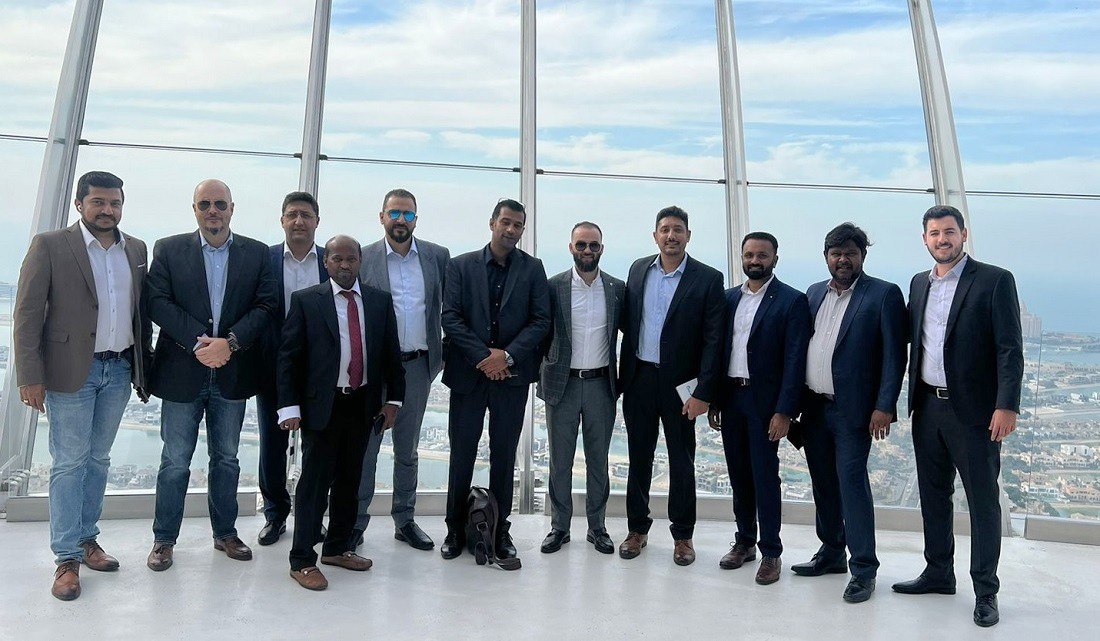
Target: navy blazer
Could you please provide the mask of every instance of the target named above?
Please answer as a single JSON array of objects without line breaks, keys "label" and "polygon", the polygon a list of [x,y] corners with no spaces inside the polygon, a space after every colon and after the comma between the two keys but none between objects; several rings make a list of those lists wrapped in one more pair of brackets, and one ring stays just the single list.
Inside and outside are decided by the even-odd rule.
[{"label": "navy blazer", "polygon": [[[747,346],[748,364],[751,383],[750,390],[755,400],[759,416],[766,424],[776,412],[792,418],[798,416],[801,405],[806,369],[806,357],[810,334],[811,320],[807,298],[804,294],[773,277],[754,317]],[[724,344],[721,350],[723,381],[728,381],[726,376],[732,349],[736,309],[742,297],[741,287],[734,287],[725,292],[727,311],[727,325]]]},{"label": "navy blazer", "polygon": [[[905,373],[907,342],[906,308],[900,288],[894,284],[863,273],[855,284],[838,332],[831,367],[834,390],[834,400],[845,426],[865,430],[869,428],[871,415],[875,409],[891,414],[892,422],[897,420],[897,402]],[[816,322],[817,314],[827,294],[830,279],[812,285],[807,291],[812,320]]]},{"label": "navy blazer", "polygon": [[[475,366],[489,355],[490,325],[488,278],[482,248],[453,258],[448,262],[445,279],[441,321],[445,333],[443,383],[453,390],[463,394],[471,391],[479,379],[486,376]],[[514,358],[515,365],[509,369],[515,376],[504,380],[503,384],[528,385],[537,379],[541,357],[541,344],[552,326],[547,279],[542,261],[518,249],[513,250],[498,317],[498,346]]]},{"label": "navy blazer", "polygon": [[[1024,363],[1020,309],[1014,277],[1009,271],[968,257],[950,308],[944,344],[944,360],[951,405],[959,419],[971,425],[988,425],[995,409],[1007,409],[1019,413]],[[911,347],[909,363],[909,413],[913,411],[916,383],[920,381],[923,319],[930,285],[928,270],[914,276],[911,282],[909,305]]]},{"label": "navy blazer", "polygon": [[[150,393],[167,401],[188,402],[195,400],[209,376],[209,369],[194,357],[197,336],[214,336],[209,295],[199,231],[167,237],[157,241],[143,292],[151,321],[160,327],[149,385]],[[241,347],[218,372],[217,383],[222,397],[234,400],[243,400],[257,393],[265,362],[262,353],[266,335],[276,314],[276,282],[272,274],[266,246],[260,242],[235,233],[229,249],[227,283],[217,337],[225,338],[233,331]]]}]

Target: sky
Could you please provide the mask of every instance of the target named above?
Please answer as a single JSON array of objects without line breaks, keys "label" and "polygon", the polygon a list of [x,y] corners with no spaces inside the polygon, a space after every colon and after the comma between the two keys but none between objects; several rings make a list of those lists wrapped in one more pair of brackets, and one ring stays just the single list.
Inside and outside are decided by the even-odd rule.
[{"label": "sky", "polygon": [[[932,181],[906,0],[735,0],[734,5],[750,184],[782,182],[929,189]],[[723,171],[714,3],[708,0],[663,1],[545,0],[537,2],[537,166],[548,171],[636,174],[716,181]],[[82,137],[91,141],[207,147],[291,154],[300,151],[314,2],[105,0]],[[334,157],[484,165],[507,169],[520,165],[520,3],[516,0],[415,0],[404,2],[334,0],[321,153]],[[972,190],[1100,193],[1100,2],[938,0],[933,3],[953,104],[966,184]],[[1099,201],[969,197],[975,256],[1015,271],[1022,300],[1052,329],[1100,332],[1100,269],[1094,246],[1100,235]],[[655,252],[651,236],[655,211],[673,203],[692,214],[691,254],[729,273],[724,190],[721,185],[540,176],[533,208],[539,221],[529,229],[550,274],[568,267],[568,231],[579,219],[595,220],[605,231],[605,269],[622,277],[633,258]],[[148,240],[194,229],[190,191],[203,178],[220,177],[231,185],[237,206],[233,229],[271,243],[279,240],[278,207],[284,194],[297,188],[299,165],[295,159],[105,148],[81,147],[77,172],[103,168],[124,177],[127,193],[123,229]],[[903,285],[930,262],[920,238],[919,216],[934,201],[927,194],[749,188],[750,224],[780,237],[778,276],[801,289],[826,276],[820,242],[830,227],[849,219],[866,228],[873,241],[866,269]],[[454,254],[486,243],[488,214],[498,198],[519,196],[519,174],[328,161],[321,163],[321,236],[348,232],[366,242],[381,236],[376,217],[384,191],[401,185],[417,193],[421,216],[417,233],[450,246]],[[0,134],[46,137],[73,4],[35,0],[5,0],[0,9],[7,36],[0,43]],[[0,281],[14,281],[28,238],[44,145],[0,138],[0,188],[6,205],[0,216],[8,231],[0,240]]]}]

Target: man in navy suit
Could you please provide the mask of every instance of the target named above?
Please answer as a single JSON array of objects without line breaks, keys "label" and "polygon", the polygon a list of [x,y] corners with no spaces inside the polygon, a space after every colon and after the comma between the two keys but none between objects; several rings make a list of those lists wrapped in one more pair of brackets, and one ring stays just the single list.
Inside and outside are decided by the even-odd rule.
[{"label": "man in navy suit", "polygon": [[[866,232],[851,223],[843,223],[826,234],[823,253],[832,279],[813,284],[807,291],[814,328],[807,355],[806,388],[801,415],[806,458],[813,484],[817,534],[822,546],[809,562],[791,566],[801,576],[818,576],[828,573],[853,573],[842,598],[851,604],[868,600],[873,592],[879,563],[875,551],[873,498],[867,472],[868,457],[873,439],[884,439],[896,417],[896,406],[906,365],[906,310],[900,287],[862,272],[869,242]],[[845,545],[851,552],[850,564],[845,562]]]},{"label": "man in navy suit", "polygon": [[757,544],[763,557],[754,580],[766,586],[778,581],[781,568],[781,497],[778,452],[779,441],[789,433],[791,421],[798,414],[805,375],[806,351],[810,334],[810,314],[805,295],[775,278],[772,273],[778,262],[778,241],[767,232],[747,233],[741,244],[742,267],[747,279],[744,285],[726,290],[728,322],[722,354],[726,367],[719,407],[710,412],[710,425],[721,431],[732,491],[737,533],[731,550],[719,562],[722,569],[735,569],[756,558]]},{"label": "man in navy suit", "polygon": [[192,205],[199,231],[164,238],[156,242],[144,292],[150,319],[160,327],[149,386],[150,393],[162,399],[161,418],[162,455],[157,481],[153,547],[146,562],[153,571],[164,571],[173,564],[173,550],[182,523],[192,457],[197,443],[200,421],[205,416],[209,469],[208,501],[215,548],[235,560],[250,560],[253,554],[236,533],[237,491],[240,469],[237,455],[246,399],[257,392],[265,363],[261,350],[275,314],[277,296],[266,245],[230,231],[234,206],[229,188],[223,181],[206,179],[195,188]]},{"label": "man in navy suit", "polygon": [[542,343],[552,325],[547,280],[542,262],[516,247],[525,228],[526,214],[523,204],[505,198],[496,204],[490,219],[491,241],[484,248],[452,258],[447,266],[441,322],[448,339],[442,382],[451,389],[448,431],[451,445],[446,520],[448,531],[440,550],[444,559],[453,559],[462,553],[467,500],[486,410],[489,414],[490,488],[499,506],[497,555],[504,558],[516,557],[507,519],[512,508],[514,463],[530,386],[538,378]]},{"label": "man in navy suit", "polygon": [[291,293],[327,281],[329,277],[324,264],[325,249],[315,244],[315,236],[319,221],[319,206],[314,196],[306,192],[296,191],[287,194],[283,201],[280,222],[285,234],[285,241],[269,247],[272,274],[277,280],[278,305],[268,338],[267,356],[269,365],[264,369],[264,380],[256,400],[259,423],[260,450],[259,465],[259,487],[264,500],[265,524],[259,532],[258,541],[259,545],[270,545],[276,542],[285,531],[287,519],[291,510],[291,499],[287,485],[287,451],[290,432],[279,428],[277,417],[275,366],[284,320],[290,309]]},{"label": "man in navy suit", "polygon": [[968,234],[962,214],[955,207],[936,205],[923,215],[925,245],[936,263],[934,269],[916,274],[910,284],[909,311],[911,346],[909,362],[909,409],[913,416],[913,434],[924,534],[926,568],[917,579],[893,584],[893,591],[906,594],[955,593],[952,493],[957,470],[967,496],[971,526],[971,575],[976,596],[974,623],[985,628],[999,622],[997,595],[1000,583],[996,573],[1000,554],[1001,518],[999,482],[1001,441],[1016,429],[1023,374],[1023,347],[1019,303],[1013,275],[1004,269],[976,261],[962,251]]}]

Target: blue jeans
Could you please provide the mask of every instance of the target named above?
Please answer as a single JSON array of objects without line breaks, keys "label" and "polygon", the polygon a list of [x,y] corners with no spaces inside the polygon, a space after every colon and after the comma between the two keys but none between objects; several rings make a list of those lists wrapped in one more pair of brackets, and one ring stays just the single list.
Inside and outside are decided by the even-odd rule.
[{"label": "blue jeans", "polygon": [[216,382],[216,370],[212,370],[196,399],[190,402],[162,401],[161,420],[162,455],[157,480],[155,514],[153,529],[155,543],[175,544],[181,527],[190,475],[190,466],[198,438],[200,420],[205,419],[209,460],[208,479],[208,504],[214,540],[237,535],[235,522],[238,513],[237,492],[240,469],[237,454],[246,401],[225,399],[221,396]]},{"label": "blue jeans", "polygon": [[47,391],[45,399],[46,415],[49,421],[49,449],[53,460],[49,485],[51,547],[58,563],[68,560],[84,558],[81,543],[95,539],[99,533],[97,522],[101,514],[110,461],[110,452],[126,405],[130,397],[131,365],[125,358],[115,358],[107,360],[94,359],[85,383],[78,391],[71,393]]}]

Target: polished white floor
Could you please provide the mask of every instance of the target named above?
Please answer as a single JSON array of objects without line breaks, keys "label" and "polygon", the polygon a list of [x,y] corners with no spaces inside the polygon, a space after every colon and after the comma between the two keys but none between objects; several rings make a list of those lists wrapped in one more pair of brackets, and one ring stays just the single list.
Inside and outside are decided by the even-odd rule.
[{"label": "polished white floor", "polygon": [[[103,521],[100,542],[123,563],[119,573],[96,573],[82,567],[83,596],[71,603],[59,602],[49,594],[53,568],[46,523],[0,523],[0,639],[372,639],[399,640],[592,639],[789,639],[824,640],[978,639],[1063,640],[1095,638],[1100,603],[1100,548],[1005,539],[1001,565],[1001,623],[992,629],[978,629],[971,621],[973,601],[967,568],[969,538],[958,537],[959,594],[952,596],[903,596],[890,592],[890,583],[914,577],[923,566],[919,533],[879,532],[879,589],[869,602],[853,606],[840,600],[847,577],[798,578],[786,566],[778,584],[764,587],[753,583],[754,569],[720,570],[717,561],[727,550],[732,524],[701,521],[696,531],[697,563],[686,568],[673,565],[666,522],[657,521],[642,557],[629,561],[599,554],[583,541],[584,521],[574,520],[576,538],[555,555],[539,554],[538,547],[549,526],[548,516],[517,516],[512,527],[524,566],[518,573],[477,566],[469,554],[444,562],[436,550],[422,553],[394,540],[388,519],[375,517],[362,551],[376,566],[366,574],[325,567],[331,586],[318,594],[301,589],[288,575],[288,537],[271,547],[254,546],[255,560],[237,563],[212,549],[206,519],[187,518],[171,570],[154,574],[143,565],[152,539],[147,520]],[[784,526],[785,565],[808,559],[817,545],[811,526]],[[250,516],[237,522],[244,539],[252,544],[263,519]],[[421,523],[438,544],[445,532],[441,517],[425,517]],[[627,530],[623,518],[607,523],[617,545]]]}]

